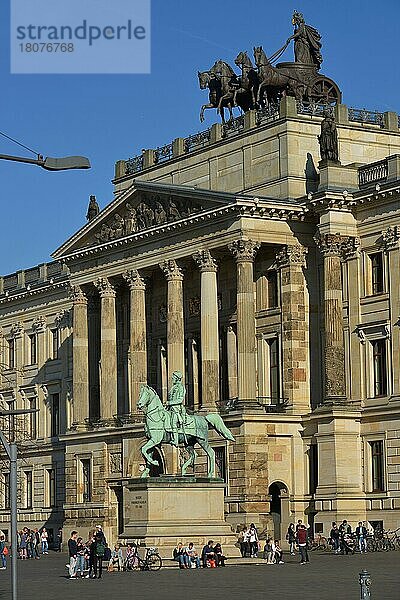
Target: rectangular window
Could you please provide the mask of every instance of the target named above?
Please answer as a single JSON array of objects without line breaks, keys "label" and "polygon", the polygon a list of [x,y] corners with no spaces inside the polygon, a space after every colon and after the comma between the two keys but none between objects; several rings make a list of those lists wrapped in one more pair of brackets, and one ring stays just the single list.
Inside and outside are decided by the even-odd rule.
[{"label": "rectangular window", "polygon": [[383,257],[383,253],[375,253],[370,256],[371,262],[372,289],[372,295],[379,294],[384,292]]},{"label": "rectangular window", "polygon": [[54,361],[55,360],[59,358],[60,336],[60,333],[58,328],[56,329],[51,330],[52,342],[52,353],[51,357]]},{"label": "rectangular window", "polygon": [[273,270],[267,273],[268,295],[268,308],[274,308],[278,306],[278,282],[277,271]]},{"label": "rectangular window", "polygon": [[372,475],[372,492],[379,492],[384,491],[384,462],[383,441],[371,441],[370,444],[371,449]]},{"label": "rectangular window", "polygon": [[91,459],[81,459],[82,479],[82,502],[91,502],[92,497],[91,476]]},{"label": "rectangular window", "polygon": [[33,504],[33,482],[32,471],[26,471],[25,473],[24,471],[25,483],[25,507],[28,509],[32,508]]},{"label": "rectangular window", "polygon": [[373,350],[373,364],[374,384],[374,388],[373,392],[375,397],[387,395],[387,380],[386,357],[386,344],[385,339],[379,339],[371,342]]},{"label": "rectangular window", "polygon": [[56,394],[52,394],[51,405],[51,436],[54,437],[59,435],[60,431],[60,414],[59,397],[59,393],[54,393]]},{"label": "rectangular window", "polygon": [[46,469],[47,475],[47,503],[48,507],[54,507],[56,504],[56,471],[54,468]]},{"label": "rectangular window", "polygon": [[274,338],[268,341],[269,351],[269,365],[270,385],[270,389],[271,403],[279,403],[279,390],[280,386],[279,369],[279,356],[278,339]]},{"label": "rectangular window", "polygon": [[[37,437],[37,412],[33,412],[29,414],[29,430],[30,428],[29,434],[31,439],[36,439]],[[30,404],[29,408],[35,410],[36,408],[36,398],[35,397],[29,399]]]},{"label": "rectangular window", "polygon": [[30,356],[30,364],[32,365],[37,363],[37,336],[36,334],[33,334],[29,335]]},{"label": "rectangular window", "polygon": [[15,367],[15,342],[14,338],[12,338],[8,340],[8,365],[9,369],[14,369]]},{"label": "rectangular window", "polygon": [[317,444],[311,444],[309,448],[308,454],[309,458],[309,491],[310,495],[315,494],[318,484],[318,449]]},{"label": "rectangular window", "polygon": [[216,476],[224,480],[225,483],[227,483],[226,454],[226,447],[215,447],[214,450],[215,454]]},{"label": "rectangular window", "polygon": [[8,472],[4,472],[3,476],[4,490],[4,502],[3,506],[5,510],[10,508],[10,473]]}]

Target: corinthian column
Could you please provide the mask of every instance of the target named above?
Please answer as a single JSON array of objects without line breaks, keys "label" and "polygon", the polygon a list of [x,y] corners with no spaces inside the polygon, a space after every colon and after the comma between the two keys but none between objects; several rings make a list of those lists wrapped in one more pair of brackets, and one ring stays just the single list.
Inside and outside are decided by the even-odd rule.
[{"label": "corinthian column", "polygon": [[100,363],[100,418],[103,420],[110,420],[117,412],[117,365],[116,342],[116,320],[115,299],[116,293],[114,288],[107,278],[99,278],[95,285],[99,291],[101,308]]},{"label": "corinthian column", "polygon": [[238,356],[238,393],[239,399],[255,399],[257,395],[256,350],[255,323],[255,307],[253,273],[253,266],[255,255],[261,244],[251,240],[237,240],[229,245],[229,249],[235,257],[237,265],[237,334]]},{"label": "corinthian column", "polygon": [[348,241],[349,237],[338,234],[318,235],[315,239],[323,256],[324,272],[324,353],[325,387],[324,400],[328,402],[337,402],[345,399],[346,395],[345,364],[345,358],[343,328],[343,311],[341,269],[341,256],[344,243]]},{"label": "corinthian column", "polygon": [[85,421],[89,416],[89,376],[88,353],[88,332],[87,309],[87,299],[80,286],[72,286],[70,292],[70,296],[73,301],[73,341],[72,345],[73,359],[73,415],[72,420],[74,426],[79,428],[83,427]]},{"label": "corinthian column", "polygon": [[217,264],[208,250],[204,250],[194,253],[193,258],[200,270],[201,276],[201,358],[202,380],[202,393],[201,402],[202,408],[209,410],[216,410],[219,402],[219,339],[218,316],[217,283]]},{"label": "corinthian column", "polygon": [[170,385],[173,371],[180,371],[184,376],[185,372],[184,349],[184,328],[183,305],[183,272],[178,266],[175,260],[167,260],[160,264],[160,267],[166,276],[168,289],[167,290],[167,360],[168,382]]},{"label": "corinthian column", "polygon": [[308,323],[309,319],[308,298],[303,270],[307,249],[298,244],[284,246],[277,256],[277,263],[280,270],[281,295],[283,380],[283,396],[287,398],[290,406],[301,412],[308,411],[310,407],[309,362],[309,330]]},{"label": "corinthian column", "polygon": [[146,334],[145,292],[145,282],[137,270],[133,270],[126,272],[123,276],[130,288],[130,386],[129,411],[134,412],[140,391],[140,386],[147,383],[147,357]]}]

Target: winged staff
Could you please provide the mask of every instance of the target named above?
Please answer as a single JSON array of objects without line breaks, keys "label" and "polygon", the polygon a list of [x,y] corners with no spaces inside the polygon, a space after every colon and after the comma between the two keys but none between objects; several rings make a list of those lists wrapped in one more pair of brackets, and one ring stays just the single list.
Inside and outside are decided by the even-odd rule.
[{"label": "winged staff", "polygon": [[[253,47],[254,64],[245,50],[236,55],[234,62],[241,72],[239,76],[227,62],[219,58],[208,71],[198,72],[200,89],[209,89],[209,102],[201,107],[200,122],[204,122],[204,110],[215,107],[223,122],[225,124],[225,107],[229,112],[229,119],[233,119],[233,108],[238,107],[244,112],[278,102],[280,98],[286,95],[294,96],[299,101],[313,102],[330,105],[341,101],[341,93],[336,83],[318,72],[322,62],[320,34],[315,28],[306,24],[301,13],[294,11],[292,21],[295,30],[283,47],[268,58],[262,46]],[[274,64],[281,56],[293,39],[295,62]]]}]

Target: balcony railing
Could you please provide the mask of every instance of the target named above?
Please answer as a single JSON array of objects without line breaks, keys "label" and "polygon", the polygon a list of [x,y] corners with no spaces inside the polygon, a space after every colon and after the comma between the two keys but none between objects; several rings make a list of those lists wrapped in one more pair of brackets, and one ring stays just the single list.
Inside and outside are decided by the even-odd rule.
[{"label": "balcony railing", "polygon": [[387,159],[385,159],[380,161],[363,166],[358,169],[359,186],[362,188],[367,187],[374,183],[381,183],[387,181],[388,171],[388,163]]}]

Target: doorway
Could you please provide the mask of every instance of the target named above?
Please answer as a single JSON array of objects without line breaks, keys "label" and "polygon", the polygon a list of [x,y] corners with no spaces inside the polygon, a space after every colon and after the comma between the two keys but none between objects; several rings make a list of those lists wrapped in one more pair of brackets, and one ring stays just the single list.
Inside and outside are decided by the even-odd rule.
[{"label": "doorway", "polygon": [[273,535],[275,540],[282,540],[282,531],[283,515],[286,521],[288,509],[287,502],[288,504],[288,491],[286,485],[281,482],[275,482],[270,485],[268,490],[270,497],[270,515],[272,516],[273,526]]}]

